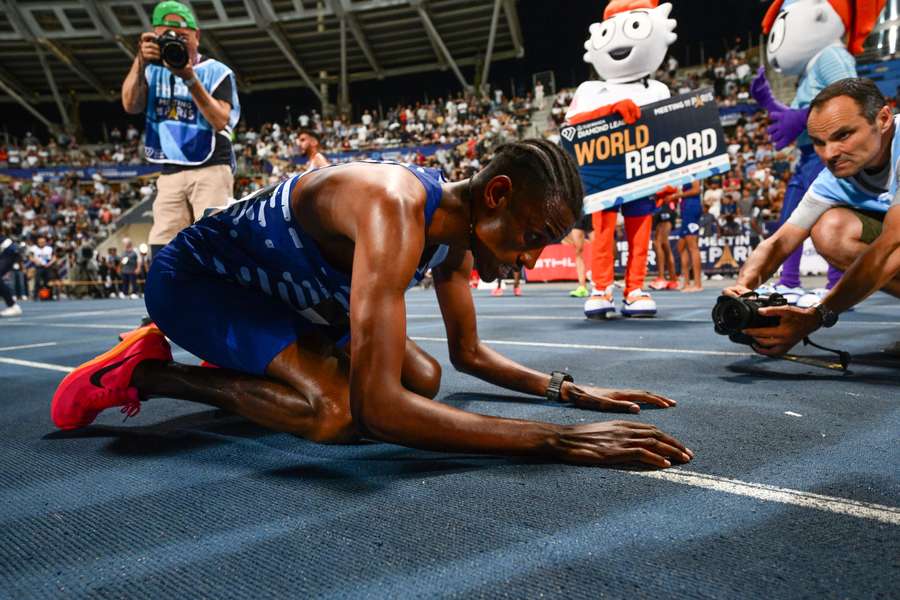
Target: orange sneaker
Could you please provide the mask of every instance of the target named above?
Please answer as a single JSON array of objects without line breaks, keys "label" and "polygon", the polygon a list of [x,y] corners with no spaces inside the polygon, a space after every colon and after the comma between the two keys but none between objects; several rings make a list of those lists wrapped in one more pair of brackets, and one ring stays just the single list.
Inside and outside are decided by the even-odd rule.
[{"label": "orange sneaker", "polygon": [[64,430],[82,428],[92,423],[99,413],[108,408],[122,405],[122,412],[129,417],[135,416],[140,410],[140,401],[138,390],[131,385],[132,374],[137,365],[146,360],[172,361],[171,349],[160,329],[150,325],[129,333],[122,342],[106,353],[78,367],[64,378],[55,392],[51,407],[51,416],[57,427]]},{"label": "orange sneaker", "polygon": [[494,288],[491,292],[491,296],[498,297],[503,295],[504,293],[503,289],[498,287],[499,288]]},{"label": "orange sneaker", "polygon": [[518,288],[514,288],[514,296],[518,297],[522,296],[522,292],[521,288],[517,287]]}]

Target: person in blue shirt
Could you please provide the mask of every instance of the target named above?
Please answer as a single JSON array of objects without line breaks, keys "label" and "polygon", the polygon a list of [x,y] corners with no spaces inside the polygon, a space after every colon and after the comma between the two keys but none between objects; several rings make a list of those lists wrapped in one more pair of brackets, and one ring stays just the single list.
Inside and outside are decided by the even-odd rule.
[{"label": "person in blue shirt", "polygon": [[[153,32],[142,33],[138,52],[121,90],[123,108],[130,114],[145,114],[145,153],[147,161],[161,165],[161,174],[157,181],[157,195],[153,204],[153,224],[149,236],[150,249],[157,251],[172,240],[179,231],[202,217],[207,208],[224,204],[233,197],[233,173],[235,162],[230,136],[241,116],[236,79],[231,69],[222,63],[199,53],[200,31],[194,15],[187,6],[174,0],[166,0],[155,7],[152,18]],[[188,52],[188,62],[181,69],[162,60],[157,37],[172,34],[184,43]]]},{"label": "person in blue shirt", "polygon": [[811,103],[807,129],[814,148],[826,168],[816,178],[787,222],[752,252],[735,285],[724,292],[735,297],[756,288],[772,275],[784,259],[811,237],[817,250],[833,266],[846,271],[839,284],[817,305],[807,308],[788,307],[764,309],[763,314],[782,317],[779,327],[745,331],[757,340],[756,351],[765,354],[783,354],[818,327],[835,325],[837,316],[879,289],[900,298],[900,255],[896,252],[900,244],[900,195],[897,190],[900,166],[900,116],[895,117],[890,107],[874,82],[864,78],[848,78],[829,85]]},{"label": "person in blue shirt", "polygon": [[[440,386],[441,366],[406,336],[405,292],[430,269],[447,333],[450,361],[458,370],[511,390],[587,408],[639,412],[638,402],[669,408],[675,402],[645,391],[600,389],[575,384],[566,373],[543,374],[504,358],[479,339],[469,281],[473,265],[487,282],[523,266],[533,268],[545,246],[560,241],[581,214],[583,191],[575,161],[559,147],[544,140],[527,140],[500,147],[489,164],[471,179],[447,184],[438,172],[409,164],[363,162],[325,167],[286,180],[277,187],[238,202],[182,231],[152,263],[145,294],[147,309],[155,324],[138,329],[111,351],[75,369],[59,385],[50,412],[58,428],[69,429],[86,426],[103,410],[117,405],[133,416],[144,399],[160,396],[199,402],[235,412],[264,426],[322,442],[347,442],[362,437],[435,451],[539,456],[584,464],[642,462],[661,468],[690,460],[692,453],[674,438],[640,422],[614,422],[568,426],[476,415],[433,400]],[[183,348],[222,369],[193,367],[172,362],[166,336]]]}]

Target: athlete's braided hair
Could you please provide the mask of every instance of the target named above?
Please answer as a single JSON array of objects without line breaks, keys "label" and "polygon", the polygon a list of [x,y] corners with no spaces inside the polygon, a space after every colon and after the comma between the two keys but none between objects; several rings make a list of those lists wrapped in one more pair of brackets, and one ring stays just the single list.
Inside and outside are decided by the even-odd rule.
[{"label": "athlete's braided hair", "polygon": [[476,177],[484,184],[492,177],[503,174],[511,177],[514,186],[524,185],[534,189],[535,195],[543,195],[545,202],[545,208],[550,208],[553,204],[562,202],[569,208],[576,219],[581,216],[584,192],[582,183],[575,160],[559,146],[543,139],[528,139],[506,144],[497,148],[493,158],[484,170]]}]

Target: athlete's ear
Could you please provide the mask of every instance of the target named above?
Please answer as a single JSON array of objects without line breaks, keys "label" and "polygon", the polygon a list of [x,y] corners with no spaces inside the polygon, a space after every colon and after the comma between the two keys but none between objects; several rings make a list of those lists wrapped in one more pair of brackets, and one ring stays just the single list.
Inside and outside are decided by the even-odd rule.
[{"label": "athlete's ear", "polygon": [[484,199],[486,207],[490,209],[494,209],[502,207],[509,203],[512,187],[511,179],[505,175],[497,175],[489,180],[484,191]]}]

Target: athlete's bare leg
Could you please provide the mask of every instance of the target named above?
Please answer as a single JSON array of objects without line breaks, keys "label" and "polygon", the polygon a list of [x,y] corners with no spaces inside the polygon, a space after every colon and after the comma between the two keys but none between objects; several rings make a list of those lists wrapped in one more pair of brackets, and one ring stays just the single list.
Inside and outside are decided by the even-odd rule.
[{"label": "athlete's bare leg", "polygon": [[[264,377],[223,369],[210,369],[156,361],[146,361],[135,369],[132,383],[144,397],[167,397],[202,403],[233,412],[267,428],[290,433],[321,443],[348,443],[358,439],[358,433],[353,425],[349,402],[349,358],[344,352],[335,352],[330,344],[314,338],[305,338],[289,346],[272,360]],[[412,340],[408,340],[401,380],[407,389],[432,398],[437,394],[440,384],[441,369],[436,360],[423,351]]]}]

